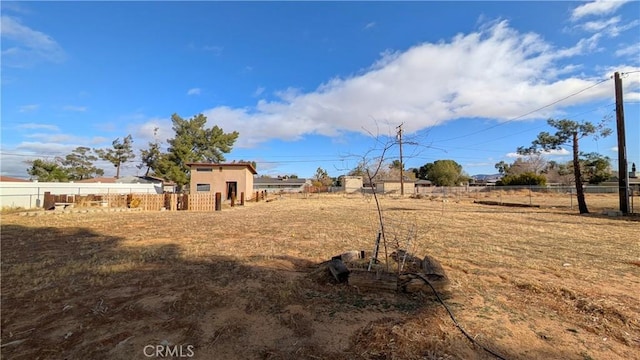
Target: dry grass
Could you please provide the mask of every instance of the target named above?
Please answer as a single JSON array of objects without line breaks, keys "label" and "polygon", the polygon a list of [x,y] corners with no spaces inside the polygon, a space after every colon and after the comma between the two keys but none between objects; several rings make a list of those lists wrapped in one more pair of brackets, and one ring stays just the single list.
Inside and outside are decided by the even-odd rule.
[{"label": "dry grass", "polygon": [[[361,293],[356,289],[334,284],[325,274],[319,273],[317,264],[347,250],[371,250],[377,230],[375,206],[369,197],[311,196],[305,199],[283,198],[216,213],[180,212],[87,213],[32,217],[2,215],[2,357],[17,359],[112,359],[145,358],[142,351],[146,344],[194,344],[196,358],[262,359],[487,359],[491,357],[471,344],[458,332],[444,310],[428,295]],[[640,266],[639,222],[593,215],[583,216],[560,209],[519,209],[476,205],[467,200],[446,203],[426,200],[382,198],[390,233],[402,239],[415,226],[417,235],[409,245],[418,256],[429,254],[441,262],[450,280],[449,305],[467,331],[483,344],[511,359],[555,358],[570,359],[631,359],[640,351],[640,297]],[[612,195],[606,200],[614,204],[617,198]]]}]

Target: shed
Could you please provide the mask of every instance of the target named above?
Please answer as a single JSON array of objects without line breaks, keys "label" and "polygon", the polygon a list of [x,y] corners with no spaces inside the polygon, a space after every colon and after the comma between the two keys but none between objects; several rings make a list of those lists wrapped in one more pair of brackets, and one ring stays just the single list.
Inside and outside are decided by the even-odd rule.
[{"label": "shed", "polygon": [[[401,187],[401,183],[399,179],[385,179],[380,181],[376,181],[375,188],[376,188],[376,192],[381,193],[400,193]],[[412,194],[415,190],[414,183],[416,181],[407,179],[403,181],[404,194]]]},{"label": "shed", "polygon": [[230,200],[234,193],[238,199],[243,192],[248,200],[253,192],[253,175],[257,174],[256,169],[249,163],[188,163],[190,170],[190,193],[194,194],[201,193],[209,193],[214,194],[218,192],[222,193],[223,199]]},{"label": "shed", "polygon": [[358,192],[362,191],[363,185],[363,177],[361,176],[343,176],[341,181],[342,185],[342,190],[346,192],[347,193],[351,193]]}]

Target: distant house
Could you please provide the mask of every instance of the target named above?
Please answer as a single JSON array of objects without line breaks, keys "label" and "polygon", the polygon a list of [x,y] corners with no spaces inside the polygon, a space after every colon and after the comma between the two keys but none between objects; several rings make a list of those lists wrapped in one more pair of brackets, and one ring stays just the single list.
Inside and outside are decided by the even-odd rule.
[{"label": "distant house", "polygon": [[123,184],[152,184],[156,185],[161,186],[164,192],[175,192],[176,184],[158,177],[148,176],[125,176],[120,178],[110,177],[99,177],[74,181],[74,182],[79,183],[97,183],[108,184],[112,183]]},{"label": "distant house", "polygon": [[238,199],[243,192],[248,200],[254,190],[254,177],[257,173],[256,169],[249,163],[230,163],[226,164],[204,163],[187,163],[191,170],[190,187],[190,193],[194,194],[201,193],[210,193],[214,194],[218,192],[222,193],[223,199],[230,200],[233,193]]},{"label": "distant house", "polygon": [[415,181],[414,186],[414,192],[417,194],[427,193],[429,192],[428,188],[432,188],[433,184],[430,180],[419,179]]},{"label": "distant house", "polygon": [[311,180],[302,178],[295,178],[281,177],[277,178],[267,177],[258,177],[254,179],[253,187],[254,191],[266,191],[269,193],[292,193],[303,192],[306,186],[311,186],[312,184]]}]

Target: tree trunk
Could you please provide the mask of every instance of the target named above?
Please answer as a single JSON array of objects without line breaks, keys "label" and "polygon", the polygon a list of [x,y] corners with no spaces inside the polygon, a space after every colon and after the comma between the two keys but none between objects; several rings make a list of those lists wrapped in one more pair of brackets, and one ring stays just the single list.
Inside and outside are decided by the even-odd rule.
[{"label": "tree trunk", "polygon": [[120,163],[118,163],[114,166],[116,166],[116,174],[115,178],[118,179],[119,179],[120,171]]},{"label": "tree trunk", "polygon": [[582,177],[579,160],[579,152],[578,135],[575,131],[572,135],[573,139],[573,162],[575,182],[576,186],[577,198],[578,205],[580,214],[585,214],[589,213],[585,199],[585,195],[582,181]]}]

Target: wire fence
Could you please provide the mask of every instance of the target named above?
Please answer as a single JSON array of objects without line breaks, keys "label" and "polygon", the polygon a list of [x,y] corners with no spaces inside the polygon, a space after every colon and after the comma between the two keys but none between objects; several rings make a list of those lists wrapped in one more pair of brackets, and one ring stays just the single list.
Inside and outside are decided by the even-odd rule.
[{"label": "wire fence", "polygon": [[[490,202],[507,205],[512,204],[516,205],[577,210],[578,203],[575,187],[569,186],[482,186],[463,186],[459,187],[432,187],[416,188],[414,192],[405,191],[405,197],[443,202]],[[620,205],[618,192],[619,188],[615,186],[585,186],[585,199],[591,212],[620,209]],[[275,197],[317,200],[338,195],[353,197],[363,196],[372,197],[371,189],[364,189],[359,193],[346,194],[333,189],[333,191],[318,192],[280,193],[269,192],[269,195]],[[629,192],[629,209],[631,213],[640,213],[640,188],[634,185]],[[392,191],[385,193],[378,193],[377,196],[382,199],[389,198],[401,198],[399,191]]]}]

